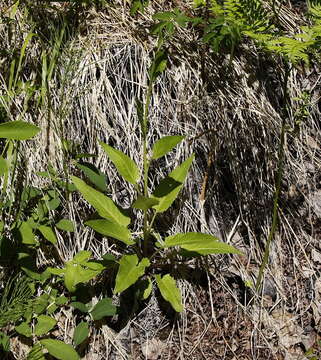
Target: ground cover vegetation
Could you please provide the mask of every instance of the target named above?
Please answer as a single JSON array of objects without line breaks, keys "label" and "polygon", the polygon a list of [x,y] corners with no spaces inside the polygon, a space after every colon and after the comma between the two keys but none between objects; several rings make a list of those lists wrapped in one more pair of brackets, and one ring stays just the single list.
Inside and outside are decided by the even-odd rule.
[{"label": "ground cover vegetation", "polygon": [[321,5],[317,2],[289,2],[248,0],[140,1],[7,1],[0,4],[0,263],[1,267],[0,334],[0,352],[3,359],[158,359],[319,359],[321,347],[320,219],[321,215],[320,116],[320,81]]}]

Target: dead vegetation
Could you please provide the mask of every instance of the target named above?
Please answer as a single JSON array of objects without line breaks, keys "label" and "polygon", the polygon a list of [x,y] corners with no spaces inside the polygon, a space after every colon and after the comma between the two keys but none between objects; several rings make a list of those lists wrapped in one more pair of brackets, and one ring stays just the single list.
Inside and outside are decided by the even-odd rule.
[{"label": "dead vegetation", "polygon": [[[153,296],[124,328],[114,330],[112,322],[92,331],[85,358],[89,360],[98,359],[275,359],[298,360],[313,359],[307,353],[311,348],[316,359],[321,358],[321,282],[320,278],[321,254],[320,238],[321,234],[320,79],[318,63],[313,63],[308,67],[298,67],[291,73],[289,88],[292,106],[288,124],[301,122],[297,131],[287,132],[284,172],[281,195],[279,226],[271,251],[262,294],[256,295],[250,286],[255,283],[271,221],[280,126],[282,69],[277,58],[268,56],[249,44],[239,48],[229,68],[224,55],[215,55],[204,45],[197,42],[197,33],[179,31],[169,47],[169,68],[154,88],[150,123],[152,140],[166,134],[186,134],[189,140],[181,145],[174,156],[154,167],[153,183],[193,150],[197,155],[183,194],[174,212],[165,215],[161,222],[168,233],[183,231],[202,231],[216,235],[242,250],[246,256],[213,257],[201,265],[205,272],[192,281],[180,280],[186,308],[182,316],[174,316]],[[36,140],[25,144],[21,156],[26,156],[26,181],[34,185],[44,185],[36,174],[50,164],[62,173],[65,160],[60,139],[65,138],[78,144],[81,151],[98,154],[94,164],[107,174],[110,188],[122,205],[131,204],[133,193],[126,192],[123,185],[98,148],[97,140],[108,141],[141,162],[135,101],[144,94],[148,67],[155,40],[148,33],[152,13],[165,7],[160,1],[149,7],[144,15],[134,19],[129,16],[128,9],[120,0],[101,10],[87,9],[67,28],[44,105],[38,108],[31,103],[24,107],[25,93],[15,97],[10,110],[10,119],[21,118],[39,125],[44,131]],[[56,5],[55,11],[32,7],[34,24],[24,22],[22,10],[18,9],[11,25],[0,24],[2,54],[0,62],[2,95],[7,83],[8,56],[14,42],[18,50],[28,31],[36,32],[42,39],[49,54],[51,44],[56,42],[51,32],[55,25],[59,29],[66,10],[64,5]],[[80,225],[88,211],[79,197],[66,204],[65,215],[79,225],[71,238],[60,237],[57,249],[62,260],[69,260],[78,250],[89,249],[97,256],[113,249],[107,238],[97,239],[92,232]],[[38,82],[42,47],[35,41],[28,46],[23,69],[23,81]],[[56,315],[60,325],[56,336],[69,343],[76,320],[70,312],[62,312]],[[283,6],[279,17],[284,26],[291,28],[297,25],[302,15],[295,6]],[[24,346],[19,341],[14,347],[15,359],[25,359]],[[55,261],[39,251],[39,266]],[[310,95],[305,104],[302,96],[305,92]],[[68,164],[69,171],[75,171],[72,164]],[[307,111],[302,118],[303,105]]]}]

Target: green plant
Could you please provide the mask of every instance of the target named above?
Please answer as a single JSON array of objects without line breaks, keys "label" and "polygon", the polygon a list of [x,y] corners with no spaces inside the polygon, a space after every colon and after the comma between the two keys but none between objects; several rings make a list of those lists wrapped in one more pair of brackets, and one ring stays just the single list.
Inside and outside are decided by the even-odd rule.
[{"label": "green plant", "polygon": [[[136,286],[140,289],[139,296],[142,300],[148,298],[151,293],[154,281],[163,297],[178,312],[183,310],[180,292],[175,281],[175,271],[166,272],[167,268],[174,268],[175,264],[185,262],[186,257],[203,256],[211,254],[240,253],[237,249],[227,244],[219,242],[217,238],[211,235],[202,233],[181,233],[165,237],[161,236],[154,227],[156,217],[168,210],[177,197],[182,187],[194,158],[193,154],[172,171],[168,176],[161,180],[158,186],[151,192],[149,188],[149,172],[151,163],[164,156],[183,140],[185,136],[165,136],[154,143],[150,150],[147,143],[148,127],[148,117],[153,85],[156,79],[166,68],[166,55],[162,50],[158,50],[149,71],[149,83],[145,103],[137,102],[137,109],[142,135],[142,153],[143,163],[141,169],[129,156],[100,141],[100,145],[121,176],[135,188],[137,196],[131,207],[133,213],[139,211],[143,212],[143,224],[142,229],[138,236],[132,234],[129,227],[132,220],[126,212],[99,190],[94,189],[81,179],[75,176],[70,177],[74,184],[83,196],[95,209],[100,217],[84,222],[88,226],[99,233],[117,240],[114,244],[119,244],[119,251],[124,254],[116,261],[118,268],[115,280],[114,294],[119,294],[132,286]],[[65,279],[65,284],[70,291],[74,291],[77,284],[81,281],[86,281],[94,275],[90,266],[88,267],[89,252],[83,252],[75,258],[63,269],[58,270]],[[69,271],[73,271],[77,268],[85,273],[70,284],[66,277]],[[78,261],[78,256],[81,257],[83,262]]]}]

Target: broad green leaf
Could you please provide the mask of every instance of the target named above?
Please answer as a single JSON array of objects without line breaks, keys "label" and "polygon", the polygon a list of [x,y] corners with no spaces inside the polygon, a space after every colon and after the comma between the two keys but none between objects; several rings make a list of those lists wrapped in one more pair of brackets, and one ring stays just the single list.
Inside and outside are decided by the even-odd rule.
[{"label": "broad green leaf", "polygon": [[82,268],[81,267],[80,265],[70,264],[72,263],[67,263],[65,268],[64,281],[65,285],[68,290],[68,291],[72,292],[76,291],[76,285],[80,283],[81,281],[81,279],[79,277],[80,272]]},{"label": "broad green leaf", "polygon": [[56,227],[61,230],[69,232],[74,232],[74,225],[72,221],[68,219],[62,219],[57,223],[55,225]]},{"label": "broad green leaf", "polygon": [[68,291],[72,292],[76,291],[76,286],[81,283],[85,283],[97,276],[104,268],[105,267],[101,265],[98,270],[94,270],[85,268],[81,265],[75,264],[71,262],[66,263],[64,278],[64,281],[65,285],[68,290]]},{"label": "broad green leaf", "polygon": [[71,345],[67,344],[66,345],[63,341],[50,339],[42,339],[44,340],[40,340],[41,345],[47,349],[50,355],[51,355],[60,360],[79,360],[80,358],[76,351],[75,351]]},{"label": "broad green leaf", "polygon": [[27,359],[25,360],[45,360],[45,359],[42,346],[40,345],[42,344],[36,343],[38,344],[34,345],[28,354]]},{"label": "broad green leaf", "polygon": [[162,277],[159,275],[155,275],[155,278],[159,289],[163,298],[170,303],[175,311],[179,312],[183,311],[183,307],[182,303],[180,290],[177,288],[175,280],[168,274]]},{"label": "broad green leaf", "polygon": [[94,321],[99,320],[107,316],[112,316],[116,314],[116,306],[112,304],[112,299],[108,298],[104,298],[97,303],[91,311],[90,313]]},{"label": "broad green leaf", "polygon": [[0,176],[2,176],[8,172],[8,166],[6,158],[5,160],[1,155],[0,157]]},{"label": "broad green leaf", "polygon": [[72,262],[76,264],[84,264],[89,260],[92,255],[92,252],[87,250],[81,250],[73,257]]},{"label": "broad green leaf", "polygon": [[26,122],[20,121],[10,121],[12,122],[8,122],[0,124],[0,138],[4,138],[14,140],[24,140],[29,139],[35,136],[40,130],[41,129],[32,124]]},{"label": "broad green leaf", "polygon": [[59,276],[63,276],[65,272],[65,269],[57,268],[48,267],[45,271],[49,272],[50,274]]},{"label": "broad green leaf", "polygon": [[152,282],[150,278],[148,278],[146,284],[147,285],[145,289],[144,288],[143,297],[144,300],[148,298],[150,295],[152,291],[153,287],[153,286]]},{"label": "broad green leaf", "polygon": [[36,336],[40,336],[44,335],[54,328],[57,322],[55,319],[49,316],[45,315],[39,315],[37,319],[37,325],[36,323],[34,332]]},{"label": "broad green leaf", "polygon": [[23,322],[17,326],[15,326],[15,330],[20,334],[26,337],[31,337],[32,335],[32,330],[30,326],[27,322]]},{"label": "broad green leaf", "polygon": [[188,233],[182,233],[173,235],[166,238],[162,247],[165,248],[176,246],[179,246],[186,250],[197,253],[202,255],[231,253],[238,254],[242,254],[241,252],[232,246],[227,244],[223,242],[219,242],[217,238],[209,234],[193,232]]},{"label": "broad green leaf", "polygon": [[90,220],[84,223],[86,225],[90,227],[97,232],[105,236],[109,236],[119,240],[123,242],[128,245],[131,245],[135,243],[131,238],[131,234],[129,230],[125,227],[112,222],[108,220],[100,219],[96,219],[98,220]]},{"label": "broad green leaf", "polygon": [[70,306],[84,313],[87,313],[89,309],[88,308],[84,303],[80,302],[72,302],[71,301]]},{"label": "broad green leaf", "polygon": [[159,201],[155,199],[147,197],[140,195],[138,195],[138,197],[134,202],[132,206],[134,208],[143,210],[147,210],[153,207],[154,206],[159,204]]},{"label": "broad green leaf", "polygon": [[33,245],[37,244],[33,230],[30,225],[26,222],[22,222],[19,228],[19,232],[21,237],[22,243],[23,244],[29,245]]},{"label": "broad green leaf", "polygon": [[130,221],[130,218],[122,213],[112,200],[100,192],[94,189],[88,185],[82,180],[74,176],[71,176],[73,182],[77,188],[81,193],[86,200],[96,209],[99,215],[108,220],[115,222],[120,225],[125,226],[129,225]]},{"label": "broad green leaf", "polygon": [[137,255],[125,255],[120,259],[118,272],[116,278],[114,293],[120,293],[125,290],[137,281],[145,272],[145,268],[150,265],[150,261],[146,258],[143,258],[140,263]]},{"label": "broad green leaf", "polygon": [[47,308],[49,304],[49,297],[51,297],[47,294],[43,294],[38,297],[37,297],[35,301],[34,300],[33,309],[35,314],[39,315],[44,312]]},{"label": "broad green leaf", "polygon": [[178,195],[181,189],[186,178],[190,167],[194,158],[194,154],[185,161],[171,172],[167,177],[163,179],[153,192],[152,197],[158,200],[159,204],[153,207],[156,211],[160,213],[166,211],[171,205],[174,201]]},{"label": "broad green leaf", "polygon": [[83,321],[77,325],[77,326],[74,331],[73,338],[74,347],[79,345],[85,340],[86,340],[89,334],[89,330],[88,323]]},{"label": "broad green leaf", "polygon": [[53,244],[55,244],[57,243],[57,239],[55,234],[51,227],[46,226],[44,225],[40,225],[38,228],[38,229],[46,240],[47,240]]},{"label": "broad green leaf", "polygon": [[166,136],[156,141],[153,146],[152,153],[152,159],[157,159],[165,155],[170,151],[179,143],[186,137],[183,136]]},{"label": "broad green leaf", "polygon": [[92,164],[88,163],[78,164],[77,162],[75,165],[80,169],[81,169],[86,176],[90,181],[90,182],[96,186],[99,190],[104,192],[107,191],[106,180],[106,175],[101,172]]},{"label": "broad green leaf", "polygon": [[60,295],[59,297],[55,299],[55,304],[59,306],[67,304],[69,300],[66,296]]},{"label": "broad green leaf", "polygon": [[122,152],[102,142],[99,142],[103,149],[106,153],[117,169],[119,173],[124,179],[133,184],[137,183],[140,177],[140,170],[132,159]]}]

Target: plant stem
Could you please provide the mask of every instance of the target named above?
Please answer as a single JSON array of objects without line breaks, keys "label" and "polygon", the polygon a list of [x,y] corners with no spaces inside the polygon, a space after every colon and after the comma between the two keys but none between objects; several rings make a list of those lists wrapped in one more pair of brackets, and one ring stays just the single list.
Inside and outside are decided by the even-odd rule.
[{"label": "plant stem", "polygon": [[[149,167],[150,163],[147,157],[147,132],[148,122],[149,108],[151,99],[152,91],[152,82],[150,82],[147,92],[146,101],[144,109],[143,124],[142,123],[143,141],[143,166],[144,196],[148,198],[148,175]],[[145,256],[147,255],[148,243],[150,233],[150,229],[148,227],[148,212],[147,208],[144,212],[144,220],[143,231],[144,235],[143,244],[143,255]]]}]

